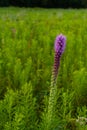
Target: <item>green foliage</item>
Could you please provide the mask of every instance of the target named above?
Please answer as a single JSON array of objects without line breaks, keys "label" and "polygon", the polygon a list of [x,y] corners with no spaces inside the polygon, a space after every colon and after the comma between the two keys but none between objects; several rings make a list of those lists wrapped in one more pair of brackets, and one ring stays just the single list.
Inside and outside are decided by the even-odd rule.
[{"label": "green foliage", "polygon": [[35,107],[36,103],[35,103],[36,101],[32,94],[33,94],[32,89],[32,88],[31,84],[24,84],[26,85],[22,86],[20,91],[18,91],[14,92],[14,91],[10,89],[10,91],[8,88],[7,95],[6,93],[5,97],[3,101],[0,101],[0,129],[5,130],[31,130],[36,129],[37,121],[37,117],[35,111]]},{"label": "green foliage", "polygon": [[73,85],[75,92],[75,100],[77,105],[83,105],[87,104],[87,99],[86,101],[87,97],[87,83],[86,79],[87,77],[87,73],[85,69],[85,68],[80,69],[82,70],[76,71],[74,72]]},{"label": "green foliage", "polygon": [[[82,117],[87,118],[87,72],[87,52],[86,54],[87,46],[87,18],[86,20],[87,14],[87,10],[61,10],[53,9],[49,11],[48,9],[34,9],[6,8],[2,9],[1,7],[0,12],[0,72],[0,129],[3,130],[64,130],[80,130],[80,125],[76,121],[78,117]],[[54,43],[56,35],[61,34],[59,33],[63,33],[67,38],[67,43],[65,51],[62,57],[59,70],[57,84],[55,87],[50,88],[51,76],[51,72],[54,60]],[[86,124],[82,125],[81,130],[87,128]]]},{"label": "green foliage", "polygon": [[86,116],[87,112],[87,107],[85,106],[84,106],[80,108],[77,108],[78,115],[78,119],[76,120],[78,128],[77,126],[77,130],[86,130],[87,129],[87,125],[85,124],[87,124],[87,120]]}]

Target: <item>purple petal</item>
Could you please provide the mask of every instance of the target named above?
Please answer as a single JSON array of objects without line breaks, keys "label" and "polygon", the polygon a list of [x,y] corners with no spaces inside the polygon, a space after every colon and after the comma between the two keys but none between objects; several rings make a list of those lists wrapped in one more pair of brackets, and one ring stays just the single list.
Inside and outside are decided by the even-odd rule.
[{"label": "purple petal", "polygon": [[54,45],[55,51],[56,52],[58,52],[62,54],[64,51],[66,44],[66,37],[63,35],[61,34],[57,36],[55,42],[55,47]]}]

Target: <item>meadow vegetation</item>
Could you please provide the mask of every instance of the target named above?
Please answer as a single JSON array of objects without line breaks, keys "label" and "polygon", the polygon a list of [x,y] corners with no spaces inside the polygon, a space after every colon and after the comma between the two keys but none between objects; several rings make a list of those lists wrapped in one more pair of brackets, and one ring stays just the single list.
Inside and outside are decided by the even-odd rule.
[{"label": "meadow vegetation", "polygon": [[[69,9],[65,10],[61,9],[53,9],[25,8],[0,8],[0,130],[87,130],[87,10],[82,10],[84,9],[79,10],[75,9],[76,10]],[[49,121],[50,113],[47,116],[49,100],[51,80],[52,68],[54,61],[54,43],[56,36],[61,33],[67,36],[67,42],[65,51],[61,59],[60,67],[57,80],[56,89],[56,98],[55,96],[56,103],[53,108],[54,115],[51,122]]]}]

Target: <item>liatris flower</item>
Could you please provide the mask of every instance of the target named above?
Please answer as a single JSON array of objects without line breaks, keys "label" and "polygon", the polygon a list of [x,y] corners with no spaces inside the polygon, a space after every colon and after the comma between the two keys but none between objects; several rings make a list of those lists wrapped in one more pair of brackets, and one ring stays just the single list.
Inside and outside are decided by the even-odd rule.
[{"label": "liatris flower", "polygon": [[48,109],[46,117],[47,117],[46,120],[47,123],[46,128],[48,130],[53,129],[55,129],[51,127],[54,125],[52,125],[56,118],[55,118],[56,102],[57,99],[56,94],[57,91],[56,80],[58,72],[58,69],[60,64],[60,60],[61,56],[64,51],[66,43],[66,37],[63,35],[61,34],[56,37],[54,48],[55,50],[55,52],[54,64],[53,68],[51,80],[51,85],[50,92],[49,96]]},{"label": "liatris flower", "polygon": [[63,54],[66,44],[66,37],[63,35],[61,34],[57,36],[55,41],[54,50],[55,48],[55,53],[54,64],[52,73],[51,86],[54,86],[55,85],[58,72],[58,67],[59,69],[61,55]]}]

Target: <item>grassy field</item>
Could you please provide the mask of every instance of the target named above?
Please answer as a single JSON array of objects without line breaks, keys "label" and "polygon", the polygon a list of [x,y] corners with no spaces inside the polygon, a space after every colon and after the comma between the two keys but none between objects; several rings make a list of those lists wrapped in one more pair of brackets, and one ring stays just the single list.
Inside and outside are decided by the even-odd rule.
[{"label": "grassy field", "polygon": [[[25,8],[15,8],[12,7],[8,8],[0,8],[0,130],[87,130],[87,10],[82,10],[84,9],[79,10],[75,9],[75,10],[70,9],[66,10],[60,9],[53,9]],[[56,98],[56,103],[53,107],[54,116],[50,119],[48,118],[52,111],[51,110],[48,116],[48,108],[50,93],[51,76],[52,72],[52,68],[54,61],[54,42],[57,35],[62,33],[66,36],[67,40],[66,48],[61,60],[57,81]]]}]

